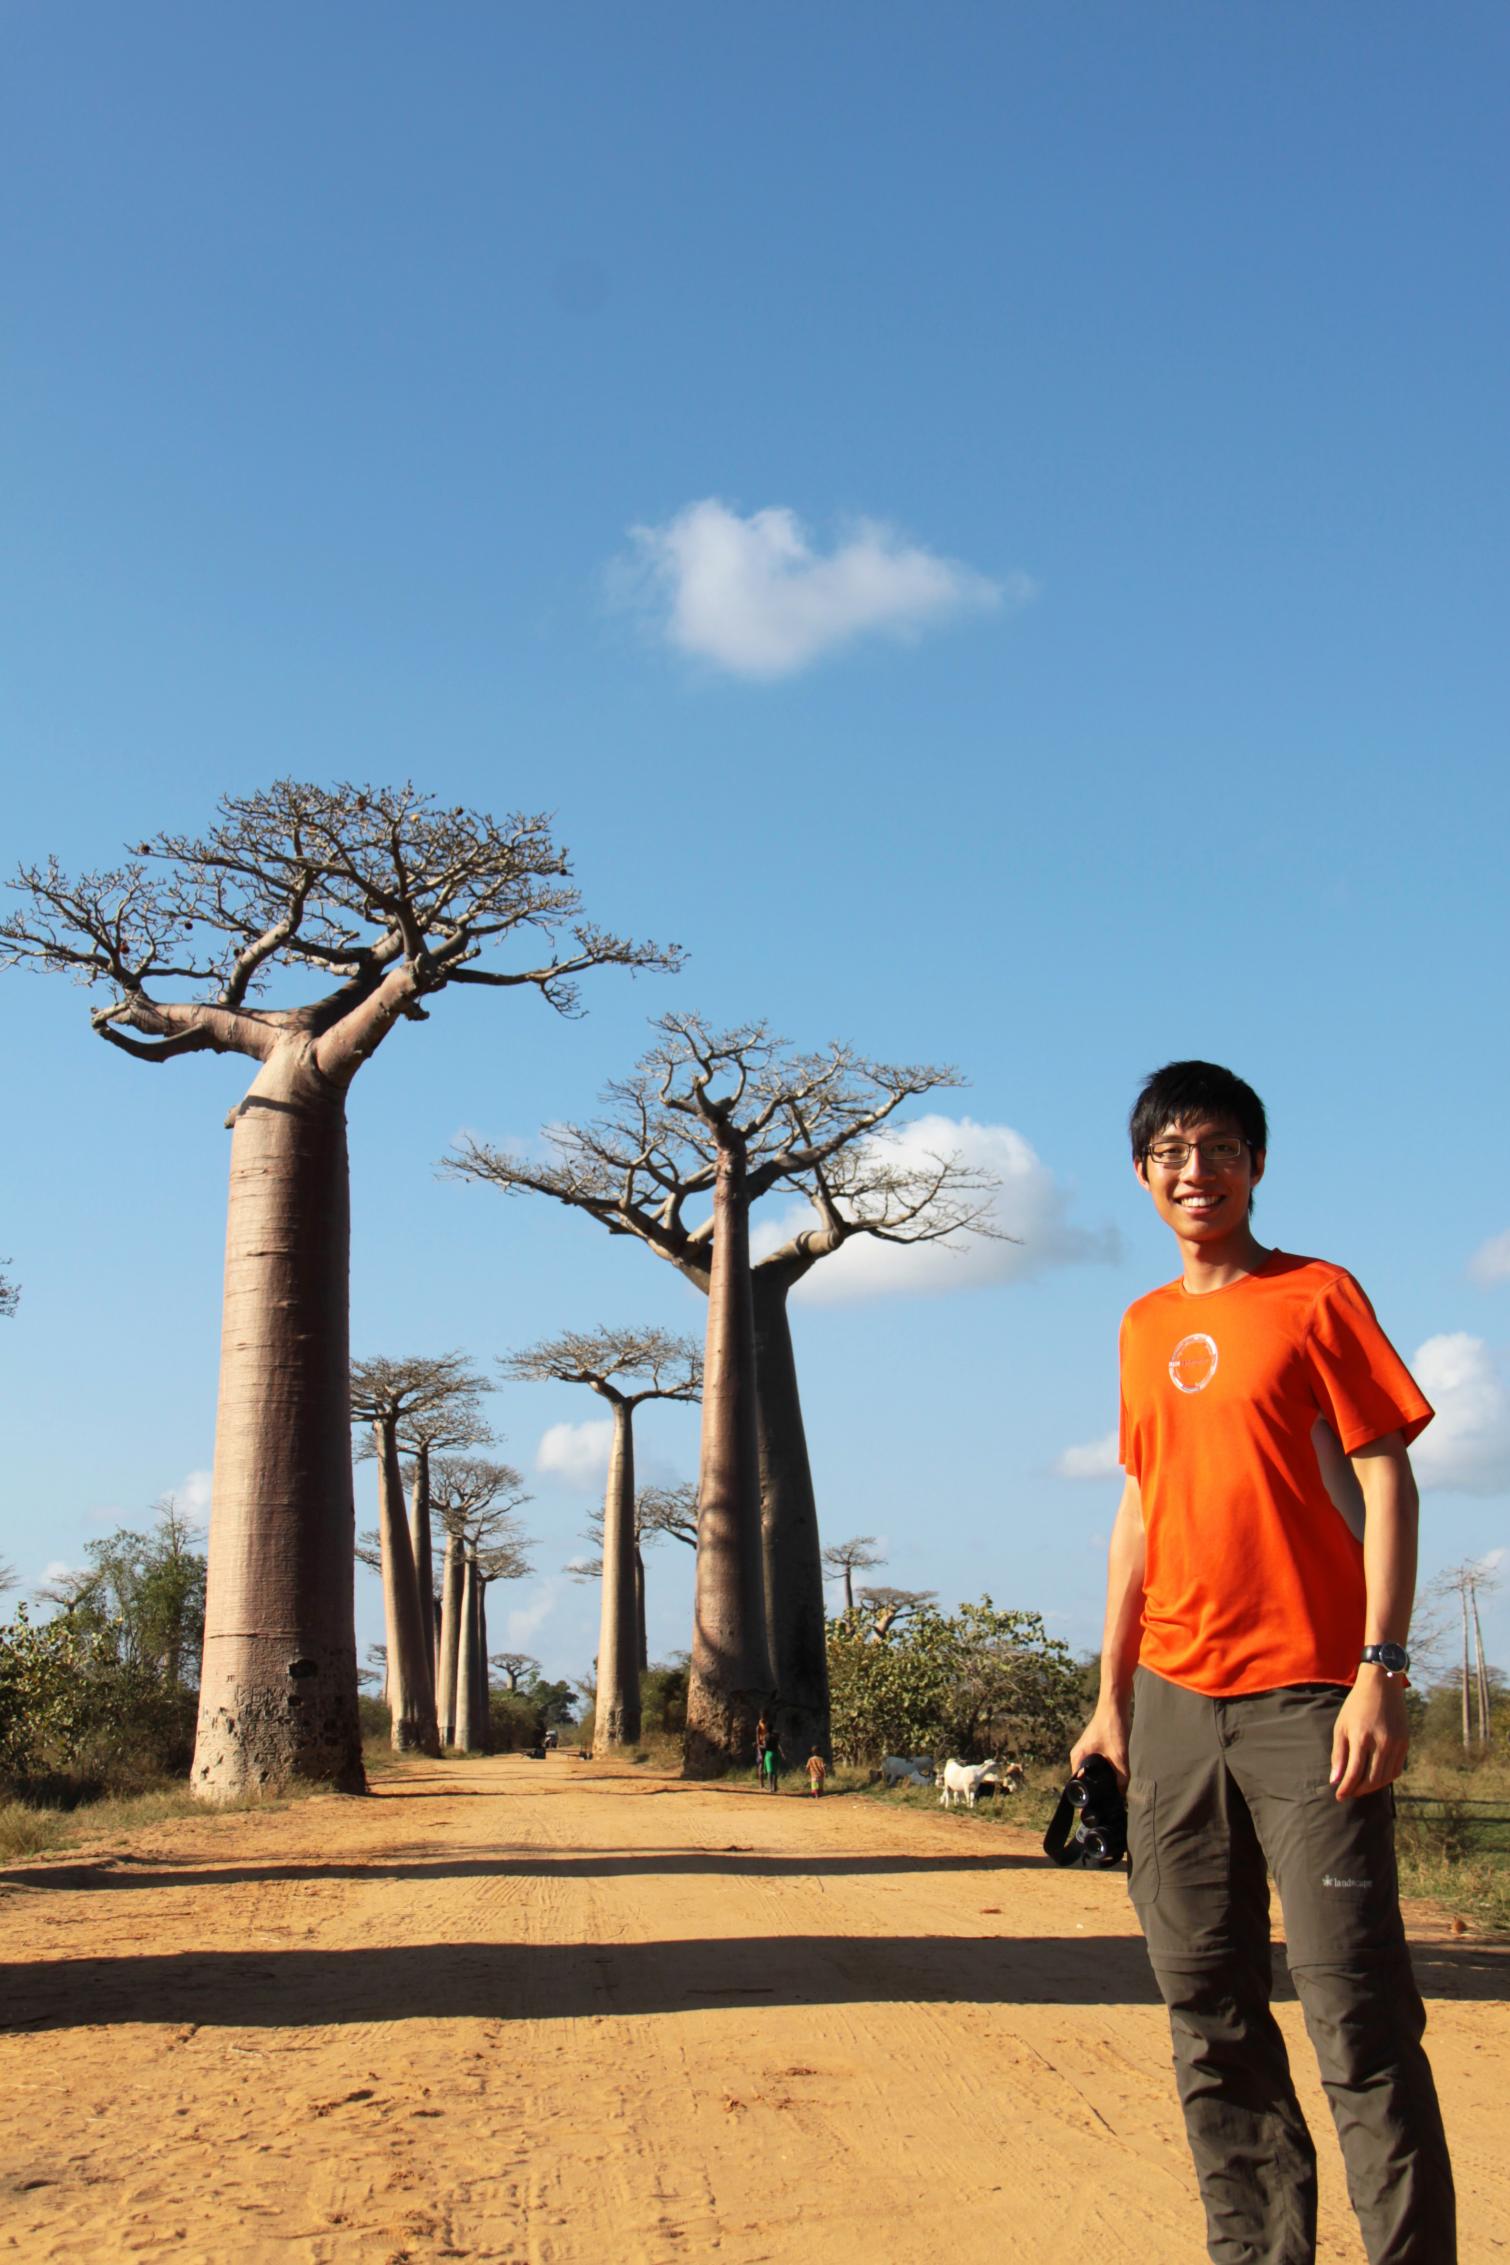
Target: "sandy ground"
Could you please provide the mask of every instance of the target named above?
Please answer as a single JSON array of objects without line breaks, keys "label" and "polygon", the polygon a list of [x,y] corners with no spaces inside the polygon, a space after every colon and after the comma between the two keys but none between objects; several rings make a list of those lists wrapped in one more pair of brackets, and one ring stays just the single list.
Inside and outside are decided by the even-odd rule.
[{"label": "sandy ground", "polygon": [[[0,2250],[32,2261],[162,2255],[218,2261],[505,2259],[540,2265],[651,2265],[716,2258],[730,2265],[999,2265],[1087,2257],[1148,2265],[1197,2265],[1205,2246],[1169,2077],[1167,2035],[1119,1877],[1052,1873],[1027,1833],[845,1797],[816,1802],[611,1771],[564,1756],[414,1767],[383,1782],[374,1798],[159,1825],[109,1850],[16,1866],[0,1875]],[[1464,2203],[1466,2261],[1510,2257],[1508,1956],[1415,1911],[1411,1925]],[[1322,2258],[1362,2260],[1296,2005],[1281,2011],[1323,2157]]]}]

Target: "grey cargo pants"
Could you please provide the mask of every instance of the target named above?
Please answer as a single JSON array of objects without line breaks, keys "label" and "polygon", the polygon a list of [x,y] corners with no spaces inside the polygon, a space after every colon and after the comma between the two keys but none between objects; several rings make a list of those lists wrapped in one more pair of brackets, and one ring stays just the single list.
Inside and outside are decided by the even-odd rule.
[{"label": "grey cargo pants", "polygon": [[1140,1668],[1136,1675],[1129,1795],[1130,1890],[1171,2021],[1177,2082],[1207,2219],[1209,2257],[1219,2265],[1312,2265],[1315,2256],[1316,2160],[1270,2003],[1269,1869],[1280,1892],[1289,1962],[1333,2114],[1370,2265],[1453,2265],[1457,2256],[1452,2176],[1432,2077],[1421,2042],[1426,2017],[1409,1962],[1398,1905],[1391,1791],[1338,1803],[1329,1782],[1332,1729],[1346,1691],[1334,1685],[1303,1685],[1233,1700],[1210,1700]]}]

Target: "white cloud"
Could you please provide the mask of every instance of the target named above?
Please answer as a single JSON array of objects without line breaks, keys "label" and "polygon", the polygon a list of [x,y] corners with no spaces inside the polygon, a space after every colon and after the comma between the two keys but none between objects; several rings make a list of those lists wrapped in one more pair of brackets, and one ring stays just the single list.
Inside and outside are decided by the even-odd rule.
[{"label": "white cloud", "polygon": [[1021,604],[1034,594],[1030,579],[1019,574],[997,583],[963,564],[909,543],[882,522],[861,519],[826,553],[814,550],[807,530],[792,510],[775,506],[743,516],[711,496],[687,506],[662,525],[633,527],[637,593],[674,647],[743,677],[772,679],[794,673],[856,637],[873,631],[908,638],[951,615],[997,608],[1005,601]]},{"label": "white cloud", "polygon": [[197,1468],[189,1471],[174,1489],[170,1489],[180,1512],[194,1522],[203,1522],[208,1518],[211,1502],[212,1471],[207,1468]]},{"label": "white cloud", "polygon": [[600,1483],[606,1474],[613,1431],[612,1418],[588,1420],[577,1424],[559,1423],[548,1428],[541,1437],[535,1456],[536,1467],[540,1472],[558,1475],[570,1486],[589,1489]]},{"label": "white cloud", "polygon": [[535,1635],[554,1612],[556,1601],[556,1584],[549,1581],[542,1584],[529,1603],[515,1608],[508,1613],[505,1624],[507,1642],[503,1649],[522,1651],[527,1650],[527,1640]]},{"label": "white cloud", "polygon": [[1503,1233],[1489,1239],[1476,1250],[1469,1261],[1467,1271],[1474,1280],[1487,1286],[1510,1280],[1510,1229]]},{"label": "white cloud", "polygon": [[[924,1167],[941,1157],[958,1157],[968,1169],[995,1176],[1001,1184],[989,1204],[989,1223],[1011,1241],[964,1234],[955,1244],[892,1245],[862,1233],[816,1265],[799,1286],[796,1296],[820,1304],[891,1295],[933,1295],[1031,1277],[1053,1267],[1078,1263],[1114,1263],[1121,1253],[1115,1228],[1085,1229],[1068,1220],[1070,1194],[1014,1128],[936,1114],[922,1117],[877,1137],[874,1145],[889,1165]],[[757,1213],[752,1226],[752,1255],[759,1260],[816,1220],[806,1201],[799,1201],[766,1220]]]},{"label": "white cloud", "polygon": [[1510,1390],[1501,1367],[1485,1342],[1465,1331],[1435,1335],[1418,1348],[1409,1365],[1437,1414],[1410,1451],[1422,1486],[1483,1496],[1510,1492]]},{"label": "white cloud", "polygon": [[1072,1480],[1094,1480],[1120,1473],[1118,1433],[1114,1430],[1096,1441],[1067,1448],[1055,1460],[1052,1467],[1055,1476]]}]

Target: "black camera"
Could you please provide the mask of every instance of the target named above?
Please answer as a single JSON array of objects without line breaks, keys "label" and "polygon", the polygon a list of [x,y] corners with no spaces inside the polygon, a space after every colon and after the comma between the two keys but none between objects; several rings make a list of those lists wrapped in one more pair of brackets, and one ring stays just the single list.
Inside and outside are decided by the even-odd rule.
[{"label": "black camera", "polygon": [[1061,1868],[1112,1868],[1124,1862],[1127,1846],[1127,1811],[1116,1773],[1103,1756],[1088,1755],[1079,1772],[1066,1786],[1044,1839],[1043,1850]]}]

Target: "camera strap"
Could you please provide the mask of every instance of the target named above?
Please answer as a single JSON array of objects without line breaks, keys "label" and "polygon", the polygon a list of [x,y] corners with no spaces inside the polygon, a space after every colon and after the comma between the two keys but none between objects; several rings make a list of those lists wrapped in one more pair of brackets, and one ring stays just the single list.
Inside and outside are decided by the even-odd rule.
[{"label": "camera strap", "polygon": [[1069,1845],[1078,1814],[1066,1791],[1060,1799],[1042,1843],[1044,1852],[1054,1864],[1062,1868],[1078,1867],[1079,1858]]}]

